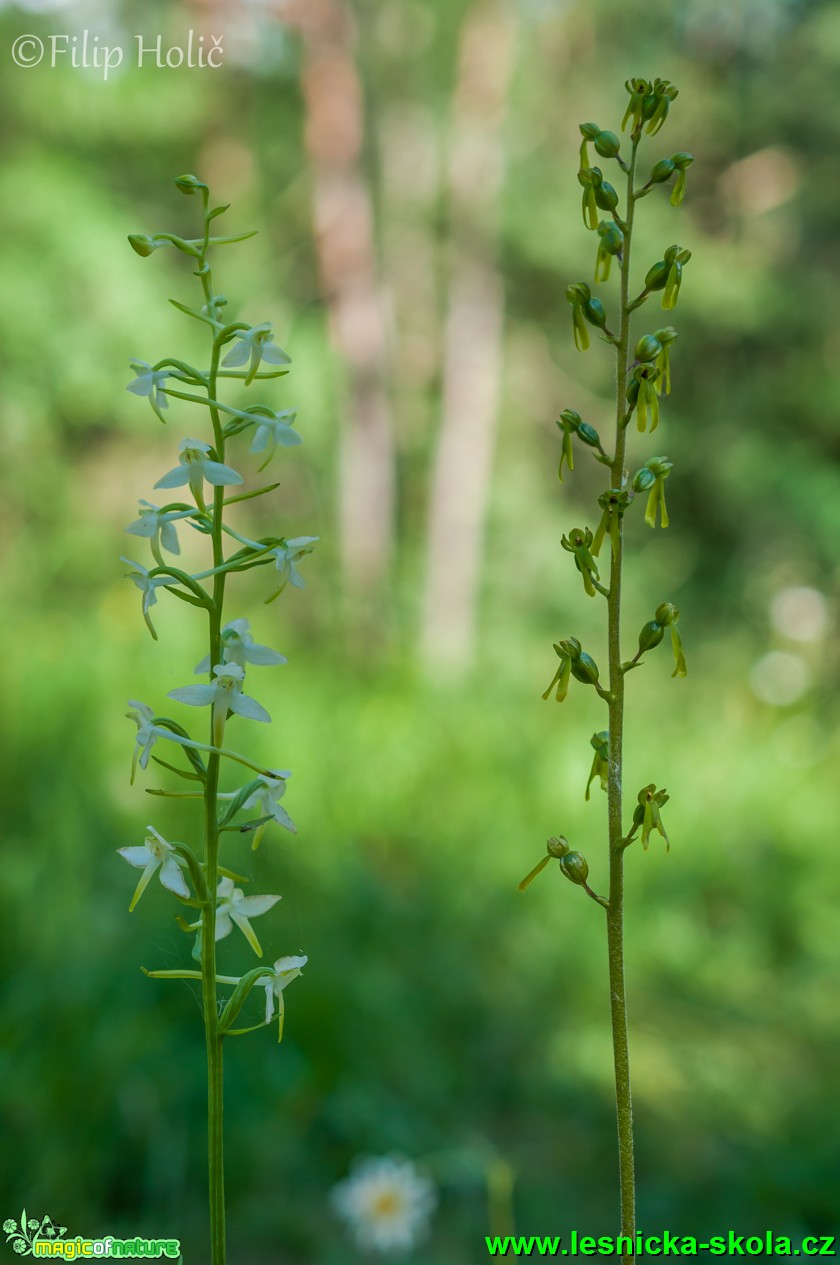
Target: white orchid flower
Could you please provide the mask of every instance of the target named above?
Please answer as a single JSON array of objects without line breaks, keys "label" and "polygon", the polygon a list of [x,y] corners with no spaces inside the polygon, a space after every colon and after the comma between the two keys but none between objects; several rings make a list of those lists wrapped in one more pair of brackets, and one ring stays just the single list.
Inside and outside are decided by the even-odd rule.
[{"label": "white orchid flower", "polygon": [[286,540],[286,545],[275,548],[271,552],[276,561],[276,567],[281,577],[281,592],[287,582],[298,588],[305,588],[305,583],[296,565],[307,555],[312,552],[315,544],[319,541],[318,537],[303,536]]},{"label": "white orchid flower", "polygon": [[[173,732],[164,726],[154,724],[154,712],[150,706],[135,700],[129,700],[130,711],[127,716],[135,721],[138,728],[132,762],[131,782],[134,782],[137,764],[143,769],[147,768],[151,754],[151,749],[160,737],[186,748],[220,755],[240,764],[262,776],[265,772],[250,760],[235,752],[195,741]],[[231,797],[220,794],[219,798]]]},{"label": "white orchid flower", "polygon": [[121,848],[116,851],[132,866],[144,869],[129,907],[129,912],[133,911],[140,897],[154,874],[160,869],[160,880],[163,886],[181,897],[189,898],[190,892],[183,875],[180,860],[171,845],[150,824],[144,845]]},{"label": "white orchid flower", "polygon": [[289,447],[299,445],[302,441],[302,437],[293,425],[297,414],[296,410],[285,410],[268,417],[258,414],[255,434],[250,450],[251,454],[265,452],[265,459],[259,467],[260,472],[270,463],[278,447]]},{"label": "white orchid flower", "polygon": [[[225,625],[221,631],[222,653],[223,662],[237,663],[244,670],[247,663],[260,666],[281,665],[289,662],[285,656],[265,646],[256,643],[249,630],[250,624],[248,619],[237,619]],[[210,672],[210,658],[208,654],[194,669],[195,674]]]},{"label": "white orchid flower", "polygon": [[265,1024],[269,1024],[274,1016],[276,998],[278,1017],[278,1041],[282,1041],[285,1009],[283,991],[287,985],[299,976],[309,959],[306,955],[293,955],[280,958],[274,964],[274,975],[258,981],[259,985],[265,987],[266,999]]},{"label": "white orchid flower", "polygon": [[240,929],[257,956],[261,957],[263,952],[249,919],[267,912],[282,898],[278,895],[260,895],[246,896],[242,890],[234,885],[234,880],[223,876],[218,883],[215,935],[216,942],[226,937],[231,933],[233,923]]},{"label": "white orchid flower", "polygon": [[211,451],[210,445],[196,439],[186,438],[180,444],[179,465],[168,472],[154,484],[155,489],[180,487],[188,484],[199,508],[204,511],[203,484],[205,480],[213,486],[224,486],[243,483],[243,478],[233,469],[217,461],[208,458],[206,454]]},{"label": "white orchid flower", "polygon": [[141,360],[132,360],[130,364],[136,375],[135,379],[127,385],[126,390],[135,394],[148,398],[153,409],[161,421],[165,421],[161,414],[162,410],[168,408],[169,402],[162,385],[171,374],[171,370],[165,369],[155,370],[149,363]]},{"label": "white orchid flower", "polygon": [[266,322],[246,330],[237,330],[234,337],[238,340],[222,361],[223,366],[229,368],[241,367],[250,361],[248,371],[243,384],[248,386],[257,372],[262,361],[274,365],[291,363],[290,357],[278,346],[273,342],[272,323]]},{"label": "white orchid flower", "polygon": [[[243,805],[243,810],[257,809],[259,817],[269,817],[291,833],[297,833],[297,828],[289,815],[279,802],[285,793],[288,779],[291,775],[289,771],[273,770],[276,776],[270,777],[263,775],[259,777],[260,786],[252,792]],[[256,851],[268,822],[264,822],[255,832],[252,849]]]},{"label": "white orchid flower", "polygon": [[157,603],[157,589],[172,582],[172,576],[162,576],[150,577],[148,568],[121,555],[120,560],[134,569],[126,574],[126,578],[130,578],[143,595],[142,608],[143,616],[153,638],[157,641],[158,637],[149,613],[151,606]]},{"label": "white orchid flower", "polygon": [[174,522],[190,517],[194,511],[162,511],[156,506],[142,499],[138,502],[140,517],[125,528],[126,533],[149,539],[153,555],[160,566],[165,565],[161,552],[161,547],[174,555],[180,555],[180,547]]},{"label": "white orchid flower", "polygon": [[242,686],[245,676],[244,670],[237,663],[216,664],[212,669],[216,680],[208,684],[184,686],[168,692],[168,697],[192,706],[213,706],[213,741],[216,746],[221,746],[226,718],[230,712],[265,723],[270,723],[271,716],[260,704],[242,692]]}]

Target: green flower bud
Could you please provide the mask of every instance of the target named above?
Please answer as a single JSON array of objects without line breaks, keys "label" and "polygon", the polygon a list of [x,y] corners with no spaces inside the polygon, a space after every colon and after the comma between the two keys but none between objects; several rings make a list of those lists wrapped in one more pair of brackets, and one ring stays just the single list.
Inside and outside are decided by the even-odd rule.
[{"label": "green flower bud", "polygon": [[662,344],[656,336],[648,334],[642,337],[638,342],[635,351],[635,356],[638,361],[643,362],[650,362],[655,361],[662,351]]},{"label": "green flower bud", "polygon": [[671,603],[662,603],[657,608],[655,614],[655,619],[660,623],[664,625],[670,625],[674,620],[679,618],[679,610]]},{"label": "green flower bud", "polygon": [[571,674],[582,683],[598,686],[599,682],[599,670],[595,662],[588,653],[581,651],[577,658],[571,659]]},{"label": "green flower bud", "polygon": [[642,493],[649,490],[653,486],[656,477],[653,472],[646,467],[642,467],[636,474],[633,480],[632,486],[634,491],[638,493]]},{"label": "green flower bud", "polygon": [[567,840],[563,835],[558,837],[552,837],[547,840],[547,851],[549,856],[556,859],[559,859],[565,856],[571,851]]},{"label": "green flower bud", "polygon": [[571,851],[561,858],[559,862],[560,868],[565,876],[573,883],[577,885],[585,885],[589,872],[588,864],[584,856],[578,852]]},{"label": "green flower bud", "polygon": [[199,190],[207,190],[208,187],[194,175],[190,174],[186,174],[179,177],[174,181],[176,186],[184,195],[193,195]]},{"label": "green flower bud", "polygon": [[148,257],[152,255],[154,251],[166,245],[166,242],[146,235],[134,234],[128,236],[128,241],[136,253],[142,257]]},{"label": "green flower bud", "polygon": [[663,639],[665,630],[661,623],[653,620],[645,624],[640,632],[638,642],[638,653],[643,654],[659,645]]},{"label": "green flower bud", "polygon": [[614,212],[618,205],[618,194],[614,187],[607,181],[601,180],[595,189],[595,202],[597,207],[603,210]]},{"label": "green flower bud", "polygon": [[577,411],[570,409],[564,409],[557,424],[560,425],[563,423],[573,431],[577,431],[582,423],[581,415]]},{"label": "green flower bud", "polygon": [[666,286],[670,266],[664,261],[660,261],[652,266],[646,275],[645,280],[645,288],[649,291],[657,291],[662,289]]},{"label": "green flower bud", "polygon": [[666,158],[660,160],[653,166],[650,176],[649,183],[664,183],[672,176],[675,170],[675,165],[672,159]]},{"label": "green flower bud", "polygon": [[606,313],[602,302],[598,298],[594,297],[587,300],[583,305],[583,314],[588,322],[594,326],[604,330],[606,326]]},{"label": "green flower bud", "polygon": [[616,134],[610,131],[600,131],[593,139],[594,148],[599,155],[605,157],[616,157],[620,149],[620,139]]},{"label": "green flower bud", "polygon": [[585,422],[581,421],[577,428],[577,432],[580,439],[589,446],[596,447],[601,447],[599,434],[592,426]]}]

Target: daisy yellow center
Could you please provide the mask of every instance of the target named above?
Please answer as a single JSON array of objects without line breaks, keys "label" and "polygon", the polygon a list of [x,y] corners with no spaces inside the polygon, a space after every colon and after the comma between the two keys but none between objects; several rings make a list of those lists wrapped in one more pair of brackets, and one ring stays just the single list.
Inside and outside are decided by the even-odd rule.
[{"label": "daisy yellow center", "polygon": [[374,1217],[385,1219],[398,1214],[402,1209],[402,1199],[399,1193],[391,1189],[387,1189],[379,1192],[372,1201],[371,1210]]}]

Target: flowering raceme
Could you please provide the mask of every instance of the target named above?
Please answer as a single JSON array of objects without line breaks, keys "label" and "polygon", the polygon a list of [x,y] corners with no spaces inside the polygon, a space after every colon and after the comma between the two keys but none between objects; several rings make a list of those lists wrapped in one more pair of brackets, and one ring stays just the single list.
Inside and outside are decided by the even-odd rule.
[{"label": "flowering raceme", "polygon": [[[119,848],[120,857],[142,871],[130,904],[131,911],[156,876],[167,896],[192,911],[192,921],[178,915],[179,927],[198,934],[192,953],[197,967],[145,971],[155,979],[200,979],[208,1071],[208,1163],[210,1184],[210,1265],[225,1265],[225,1225],[222,1126],[223,1122],[223,1039],[266,1027],[279,1013],[279,1037],[283,1036],[284,991],[308,962],[304,954],[283,955],[242,975],[219,973],[216,950],[237,929],[258,958],[264,953],[251,921],[272,911],[281,895],[250,893],[248,879],[221,862],[222,840],[257,843],[272,822],[293,833],[297,829],[281,803],[290,771],[266,766],[225,746],[225,730],[233,718],[270,724],[270,714],[245,688],[246,670],[287,664],[286,656],[257,640],[246,617],[225,621],[226,584],[238,573],[266,567],[275,572],[266,601],[275,599],[287,585],[304,587],[298,564],[317,544],[316,536],[271,536],[256,542],[230,524],[228,508],[272,492],[277,484],[229,494],[243,484],[249,450],[263,467],[279,453],[301,444],[294,409],[219,399],[224,387],[252,395],[287,373],[291,358],[275,343],[270,323],[231,322],[223,313],[228,301],[216,290],[209,255],[252,235],[213,236],[210,226],[228,207],[210,207],[208,186],[190,174],[175,181],[180,193],[200,199],[203,210],[202,235],[188,241],[172,234],[133,234],[128,240],[144,259],[169,246],[187,256],[202,289],[201,303],[194,307],[173,299],[174,307],[202,325],[208,337],[207,360],[200,367],[170,356],[154,364],[138,359],[131,361],[135,376],[126,389],[147,399],[160,422],[178,424],[182,410],[208,421],[207,438],[182,437],[177,462],[153,484],[156,490],[185,489],[186,498],[159,505],[140,499],[139,514],[124,530],[149,545],[154,566],[124,558],[129,578],[142,594],[142,615],[154,640],[158,638],[150,613],[163,593],[192,607],[207,619],[207,652],[193,671],[211,678],[170,689],[167,696],[175,705],[211,710],[206,739],[198,740],[176,719],[158,714],[147,703],[133,700],[128,714],[137,726],[130,776],[148,772],[152,762],[188,784],[188,789],[148,788],[153,796],[199,800],[204,814],[193,841],[172,843],[154,826],[149,826],[143,845]],[[209,565],[194,574],[180,568],[179,527],[207,543]],[[234,1026],[254,987],[265,989],[265,1005],[256,1024]],[[237,789],[224,789],[224,771],[233,764],[249,770],[252,779]],[[245,441],[238,458],[229,465],[226,450],[241,435]],[[225,1000],[216,996],[219,985],[232,990]],[[171,759],[157,754],[166,747]]]}]

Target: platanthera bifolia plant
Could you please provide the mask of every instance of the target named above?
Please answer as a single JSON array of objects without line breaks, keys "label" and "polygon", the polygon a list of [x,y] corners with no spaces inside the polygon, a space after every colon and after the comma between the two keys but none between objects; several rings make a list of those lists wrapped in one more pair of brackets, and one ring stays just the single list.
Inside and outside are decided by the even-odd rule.
[{"label": "platanthera bifolia plant", "polygon": [[[641,291],[631,298],[631,251],[637,204],[661,185],[672,184],[671,204],[682,205],[692,155],[682,152],[656,160],[646,180],[638,174],[638,151],[643,134],[658,135],[678,90],[667,81],[636,79],[626,82],[630,96],[621,131],[629,130],[629,153],[622,154],[619,136],[592,123],[582,124],[581,166],[577,176],[583,191],[583,224],[597,235],[595,281],[608,281],[614,258],[620,272],[617,329],[612,328],[605,307],[584,281],[570,285],[565,293],[571,306],[574,341],[580,351],[588,349],[592,326],[616,351],[616,420],[611,454],[604,447],[597,429],[569,408],[558,419],[562,440],[559,474],[562,481],[564,465],[572,471],[576,439],[609,471],[609,482],[599,498],[596,528],[575,527],[562,537],[562,548],[570,553],[588,595],[606,604],[608,683],[603,685],[598,664],[573,635],[553,645],[560,664],[544,697],[564,701],[572,678],[594,690],[607,708],[608,727],[591,736],[594,758],[585,793],[586,799],[595,780],[607,794],[609,890],[605,899],[590,888],[586,858],[562,837],[549,839],[546,855],[520,885],[522,891],[553,857],[567,879],[587,893],[605,912],[607,936],[618,1131],[622,1246],[626,1259],[633,1256],[635,1229],[634,1148],[624,971],[624,856],[634,841],[646,849],[654,831],[670,846],[660,813],[669,796],[653,782],[637,792],[628,831],[624,827],[622,793],[625,679],[670,632],[675,664],[672,676],[685,676],[686,666],[678,629],[679,611],[669,602],[662,602],[641,629],[635,654],[624,660],[621,648],[621,596],[625,514],[632,516],[634,498],[646,495],[644,519],[648,527],[668,526],[664,486],[673,466],[666,456],[650,456],[631,477],[627,467],[627,437],[633,421],[638,432],[653,435],[660,421],[660,396],[670,394],[670,351],[678,333],[669,324],[631,340],[632,315],[656,295],[665,311],[675,308],[689,251],[674,244],[647,270]],[[623,173],[624,199],[596,166],[590,166],[589,145],[601,158],[614,160]]]},{"label": "platanthera bifolia plant", "polygon": [[[282,1039],[285,987],[300,974],[307,957],[287,956],[238,976],[218,973],[216,945],[237,928],[259,958],[263,952],[250,920],[271,910],[279,895],[245,895],[241,855],[229,858],[234,869],[220,863],[222,837],[251,841],[255,850],[267,828],[276,824],[294,833],[295,826],[281,803],[290,773],[263,766],[228,748],[227,726],[233,718],[270,723],[270,715],[244,688],[246,669],[286,663],[284,656],[254,640],[246,617],[227,618],[225,602],[228,577],[260,567],[273,568],[268,603],[289,585],[304,585],[297,565],[314,547],[317,537],[250,539],[231,526],[226,511],[242,502],[275,491],[276,483],[241,492],[242,475],[228,463],[227,443],[244,434],[262,472],[278,451],[301,443],[293,410],[275,411],[263,403],[238,408],[221,400],[224,386],[249,387],[287,374],[289,358],[274,342],[270,325],[225,320],[226,298],[215,289],[209,253],[254,235],[211,236],[212,224],[228,207],[210,208],[208,186],[188,174],[175,181],[182,194],[200,197],[203,207],[202,235],[189,241],[168,233],[130,236],[131,247],[142,257],[171,245],[192,261],[204,300],[194,307],[172,300],[175,307],[207,330],[209,365],[200,368],[170,356],[153,365],[138,361],[128,390],[145,397],[162,422],[174,397],[210,420],[206,439],[182,438],[176,464],[155,483],[155,489],[189,489],[190,501],[177,500],[159,506],[140,500],[140,516],[125,530],[149,541],[152,568],[126,559],[129,577],[142,593],[142,613],[153,639],[158,637],[150,616],[161,589],[205,615],[207,622],[207,654],[193,671],[209,680],[168,691],[168,698],[194,708],[210,708],[207,742],[196,741],[183,725],[141,702],[129,702],[138,729],[131,778],[152,760],[189,785],[187,790],[149,788],[150,795],[199,800],[203,818],[192,843],[172,842],[151,825],[142,845],[119,849],[121,856],[143,871],[129,907],[132,911],[154,875],[183,908],[176,920],[185,933],[196,933],[192,955],[197,968],[145,971],[154,978],[200,980],[208,1066],[209,1202],[212,1265],[225,1262],[225,1208],[223,1162],[223,1040],[267,1025],[277,1014]],[[175,565],[180,553],[177,522],[205,537],[210,566],[192,575]],[[253,989],[265,990],[265,1017],[260,1023],[235,1026]],[[183,757],[176,764],[151,751],[160,739]],[[222,768],[238,774],[240,785],[221,790]]]}]

